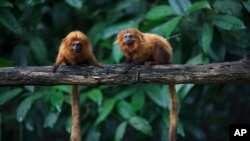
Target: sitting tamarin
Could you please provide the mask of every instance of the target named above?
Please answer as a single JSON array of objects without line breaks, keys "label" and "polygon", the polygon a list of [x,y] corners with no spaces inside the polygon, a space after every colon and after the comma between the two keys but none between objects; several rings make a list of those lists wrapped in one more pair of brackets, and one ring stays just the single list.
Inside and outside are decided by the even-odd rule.
[{"label": "sitting tamarin", "polygon": [[[151,64],[171,64],[172,62],[172,48],[168,41],[164,38],[158,35],[149,33],[143,33],[138,30],[134,28],[131,28],[120,31],[117,36],[117,40],[114,42],[119,45],[121,50],[124,54],[127,60],[127,61],[125,68],[125,72],[126,71],[132,67],[139,64],[144,64],[146,68],[149,68]],[[170,118],[169,137],[169,141],[175,141],[177,140],[176,136],[177,120],[177,106],[178,106],[175,87],[175,84],[168,84],[169,88],[170,98]]]},{"label": "sitting tamarin", "polygon": [[[61,43],[56,61],[54,65],[53,66],[53,72],[56,72],[57,68],[61,65],[72,65],[74,66],[91,63],[99,67],[103,67],[103,65],[96,60],[96,58],[92,52],[92,49],[90,41],[86,35],[79,31],[72,31],[63,39]],[[71,96],[72,106],[72,125],[70,141],[81,141],[80,124],[80,115],[79,94],[78,85],[72,85],[72,92]]]}]

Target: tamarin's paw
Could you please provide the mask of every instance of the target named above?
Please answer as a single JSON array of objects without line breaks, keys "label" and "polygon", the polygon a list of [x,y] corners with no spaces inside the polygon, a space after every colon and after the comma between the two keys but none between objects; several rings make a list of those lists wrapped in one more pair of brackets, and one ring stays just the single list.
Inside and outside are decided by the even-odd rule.
[{"label": "tamarin's paw", "polygon": [[53,65],[52,72],[55,73],[58,67],[58,65]]}]

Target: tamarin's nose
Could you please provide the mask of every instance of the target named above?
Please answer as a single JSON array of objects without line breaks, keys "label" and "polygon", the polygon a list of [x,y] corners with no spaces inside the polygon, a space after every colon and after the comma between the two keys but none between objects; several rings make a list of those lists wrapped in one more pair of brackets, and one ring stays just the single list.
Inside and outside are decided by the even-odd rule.
[{"label": "tamarin's nose", "polygon": [[133,40],[133,35],[131,33],[128,33],[124,34],[124,39],[127,44],[131,44]]}]

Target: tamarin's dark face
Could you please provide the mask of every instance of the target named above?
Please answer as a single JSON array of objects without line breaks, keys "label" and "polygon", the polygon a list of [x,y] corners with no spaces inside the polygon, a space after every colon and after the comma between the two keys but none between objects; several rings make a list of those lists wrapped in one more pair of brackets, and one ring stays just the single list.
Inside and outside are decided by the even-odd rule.
[{"label": "tamarin's dark face", "polygon": [[81,42],[77,40],[75,40],[71,42],[71,49],[74,53],[78,53],[81,52],[82,46]]},{"label": "tamarin's dark face", "polygon": [[134,41],[135,40],[133,34],[129,32],[127,33],[125,33],[124,36],[124,40],[127,45],[131,45]]}]

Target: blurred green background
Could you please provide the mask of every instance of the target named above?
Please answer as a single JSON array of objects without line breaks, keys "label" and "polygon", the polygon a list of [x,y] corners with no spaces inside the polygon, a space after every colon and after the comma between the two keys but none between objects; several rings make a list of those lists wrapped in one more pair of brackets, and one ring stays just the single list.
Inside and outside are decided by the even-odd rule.
[{"label": "blurred green background", "polygon": [[[16,0],[10,1],[0,0],[0,67],[19,66],[48,66],[54,63],[61,40],[68,32],[78,29],[84,32],[92,42],[94,53],[99,61],[105,64],[114,64],[123,62],[124,58],[120,51],[118,46],[113,44],[116,35],[120,30],[134,26],[144,32],[154,33],[167,37],[172,45],[174,53],[173,63],[178,64],[204,64],[227,61],[237,61],[250,51],[250,0],[205,0],[201,1],[195,0],[129,0],[125,1],[119,0]],[[81,86],[81,118],[82,138],[86,141],[167,141],[169,120],[169,98],[166,86],[147,84],[127,85]],[[70,92],[70,86],[63,86],[34,86],[0,87],[0,141],[68,141],[71,123]],[[176,86],[179,99],[179,115],[178,140],[207,141],[220,141],[228,140],[228,130],[229,124],[238,123],[250,123],[250,91],[249,84],[228,84],[206,85],[181,84]],[[173,38],[169,38],[178,34],[182,34]]]}]

